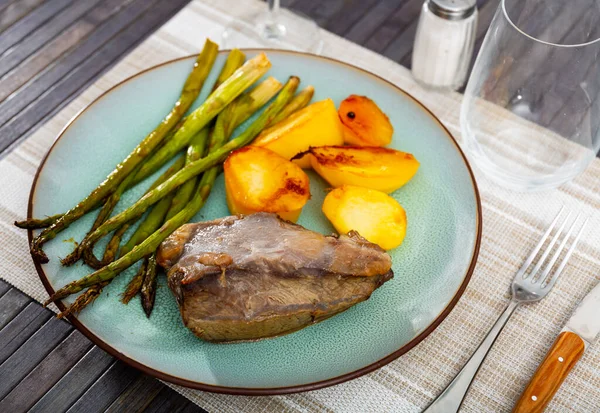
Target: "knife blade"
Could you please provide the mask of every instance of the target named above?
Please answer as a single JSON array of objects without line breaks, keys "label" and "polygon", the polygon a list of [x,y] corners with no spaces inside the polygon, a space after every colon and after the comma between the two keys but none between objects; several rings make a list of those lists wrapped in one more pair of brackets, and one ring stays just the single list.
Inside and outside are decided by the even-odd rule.
[{"label": "knife blade", "polygon": [[513,413],[539,413],[543,411],[568,375],[584,353],[586,348],[594,343],[600,335],[600,282],[586,296],[580,303],[558,337],[515,406]]},{"label": "knife blade", "polygon": [[575,333],[585,341],[587,345],[593,344],[597,340],[600,333],[600,282],[581,302],[567,323],[562,332],[569,331]]}]

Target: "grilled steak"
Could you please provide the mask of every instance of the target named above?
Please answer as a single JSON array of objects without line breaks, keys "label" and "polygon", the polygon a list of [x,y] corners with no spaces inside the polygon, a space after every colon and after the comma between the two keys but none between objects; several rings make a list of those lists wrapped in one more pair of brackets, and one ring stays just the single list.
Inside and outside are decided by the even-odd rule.
[{"label": "grilled steak", "polygon": [[233,216],[207,222],[184,225],[163,242],[158,252],[158,263],[168,271],[168,283],[177,300],[185,325],[203,340],[218,342],[259,339],[292,332],[341,312],[356,304],[369,298],[372,292],[393,276],[390,257],[384,250],[354,233],[341,237],[325,236],[280,219],[274,214],[258,213],[246,216]]}]

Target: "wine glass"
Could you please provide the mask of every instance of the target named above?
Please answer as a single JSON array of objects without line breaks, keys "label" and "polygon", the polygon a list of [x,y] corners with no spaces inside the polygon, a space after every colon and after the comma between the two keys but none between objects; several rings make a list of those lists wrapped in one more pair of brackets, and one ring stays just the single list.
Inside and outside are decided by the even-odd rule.
[{"label": "wine glass", "polygon": [[569,181],[582,172],[594,158],[600,149],[600,101],[598,97],[600,89],[600,2],[596,0],[502,0],[483,43],[467,85],[461,109],[461,126],[467,152],[474,163],[490,177],[508,187],[522,191],[551,189]]},{"label": "wine glass", "polygon": [[221,46],[225,48],[242,47],[263,47],[301,51],[321,54],[323,43],[317,24],[309,18],[287,10],[280,7],[280,0],[268,0],[268,10],[256,14],[242,15],[227,26],[222,34]]}]

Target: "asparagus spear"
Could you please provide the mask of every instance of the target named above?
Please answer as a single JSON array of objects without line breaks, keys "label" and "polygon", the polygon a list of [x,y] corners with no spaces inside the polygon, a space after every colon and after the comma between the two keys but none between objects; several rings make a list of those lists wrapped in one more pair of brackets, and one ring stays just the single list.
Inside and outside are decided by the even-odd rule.
[{"label": "asparagus spear", "polygon": [[148,264],[148,257],[143,262],[135,276],[131,279],[125,291],[122,296],[121,300],[123,304],[128,304],[131,299],[140,292],[144,279],[146,273],[146,269]]},{"label": "asparagus spear", "polygon": [[[184,207],[191,198],[197,183],[196,179],[190,179],[177,189],[165,218],[166,221],[171,218]],[[209,136],[209,128],[204,128],[193,138],[187,150],[185,163],[186,165],[203,157],[206,148],[206,144]],[[137,244],[130,246],[132,247],[127,249],[129,250]],[[123,255],[123,249],[121,253]]]},{"label": "asparagus spear", "polygon": [[[163,165],[166,161],[170,159],[190,142],[194,135],[181,130],[180,134],[176,132],[174,136],[162,147],[143,165],[141,170],[135,175],[134,184],[141,181],[153,173]],[[233,49],[229,54],[216,82],[213,87],[213,93],[223,83],[235,73],[243,64],[245,60],[245,54],[238,49]]]},{"label": "asparagus spear", "polygon": [[[197,178],[189,180],[178,189],[174,197],[170,208],[165,219],[167,220],[171,218],[180,211],[191,198],[197,183]],[[245,55],[238,49],[233,49],[229,54],[221,72],[213,87],[213,91],[215,90],[245,62]],[[199,145],[206,143],[209,137],[209,125],[193,138],[188,147],[186,157],[186,165],[201,158],[204,157],[205,145]]]},{"label": "asparagus spear", "polygon": [[[132,180],[130,175],[118,185],[117,189],[108,197],[97,216],[88,234],[92,233],[108,219],[120,199],[121,195],[125,191]],[[75,246],[74,250],[68,255],[61,260],[61,264],[65,266],[71,265],[78,261],[83,253],[85,262],[93,268],[99,268],[104,267],[100,261],[96,260],[93,254],[93,245],[85,251],[92,251],[88,254],[85,254],[80,244]],[[134,169],[134,173],[139,170],[139,165]]]},{"label": "asparagus spear", "polygon": [[74,302],[74,303],[65,310],[58,314],[57,318],[61,319],[70,315],[78,313],[89,304],[93,302],[100,294],[102,290],[109,282],[110,281],[99,283],[90,287],[87,291],[79,296]]},{"label": "asparagus spear", "polygon": [[120,256],[124,255],[131,250],[134,246],[138,244],[159,228],[162,224],[171,205],[175,193],[171,192],[154,205],[147,216],[138,227],[125,245],[120,249],[119,254]]},{"label": "asparagus spear", "polygon": [[314,87],[309,85],[297,94],[290,102],[275,118],[272,122],[273,125],[277,123],[286,118],[293,113],[303,108],[308,105],[314,94]]},{"label": "asparagus spear", "polygon": [[229,53],[226,61],[214,85],[212,90],[213,92],[217,89],[243,65],[246,59],[245,54],[240,50],[234,47]]},{"label": "asparagus spear", "polygon": [[119,248],[120,243],[123,236],[128,229],[130,224],[124,224],[121,228],[117,229],[108,243],[106,247],[105,251],[103,255],[102,262],[103,266],[107,265],[114,260],[117,255]]},{"label": "asparagus spear", "polygon": [[[61,265],[69,266],[77,262],[82,255],[86,263],[93,268],[98,269],[106,265],[105,260],[98,260],[94,255],[93,250],[95,243],[85,246],[80,243],[73,252],[61,260]],[[101,225],[110,214],[123,193],[129,186],[132,180],[133,175],[130,175],[122,182],[114,193],[110,196],[105,205],[100,212],[93,226],[91,231],[88,235],[97,229],[97,224]],[[180,157],[162,174],[156,180],[150,187],[147,192],[151,190],[169,178],[183,166],[184,158]],[[109,210],[105,211],[105,206],[109,206]]]},{"label": "asparagus spear", "polygon": [[55,215],[49,216],[45,218],[39,219],[31,218],[33,219],[28,219],[20,221],[14,221],[14,225],[22,229],[38,229],[45,228],[51,225],[64,214],[57,214]]},{"label": "asparagus spear", "polygon": [[[48,262],[48,258],[42,249],[43,244],[52,239],[61,231],[99,204],[99,202],[115,190],[118,185],[131,173],[138,164],[144,160],[178,122],[196,99],[209,73],[218,52],[218,46],[207,39],[203,50],[199,56],[193,69],[186,81],[180,96],[171,111],[155,129],[114,169],[100,185],[74,207],[68,211],[64,215],[34,238],[30,247],[32,255],[38,262],[44,263]],[[213,102],[215,114],[220,111],[219,105]],[[218,98],[227,98],[227,96],[218,96]]]},{"label": "asparagus spear", "polygon": [[157,272],[156,251],[148,259],[148,264],[145,273],[143,281],[140,292],[141,296],[142,307],[148,318],[149,318],[153,309],[155,300],[156,292],[156,276]]},{"label": "asparagus spear", "polygon": [[[256,136],[292,98],[299,82],[298,77],[291,77],[276,98],[269,106],[242,134],[221,147],[215,147],[213,152],[206,157],[187,166],[174,176],[141,199],[138,204],[148,203],[155,196],[152,192],[170,192],[169,187],[175,187],[184,178],[195,176],[199,173],[205,171],[200,181],[195,195],[185,208],[165,223],[159,229],[128,253],[105,267],[67,285],[57,291],[47,300],[46,304],[59,300],[93,285],[111,280],[124,270],[139,260],[152,254],[158,247],[163,240],[179,227],[191,219],[206,201],[218,172],[217,164],[233,150],[250,143]],[[131,213],[126,210],[121,215],[129,220]],[[109,224],[109,220],[104,225]]]}]

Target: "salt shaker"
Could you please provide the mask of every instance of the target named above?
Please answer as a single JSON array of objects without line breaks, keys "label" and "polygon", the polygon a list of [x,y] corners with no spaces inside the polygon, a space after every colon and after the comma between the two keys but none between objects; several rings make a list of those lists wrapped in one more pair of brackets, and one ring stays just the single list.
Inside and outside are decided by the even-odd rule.
[{"label": "salt shaker", "polygon": [[422,84],[435,88],[456,90],[464,85],[474,46],[477,18],[476,0],[427,0],[423,5],[418,24],[413,53],[412,64],[412,73],[416,80]]}]

